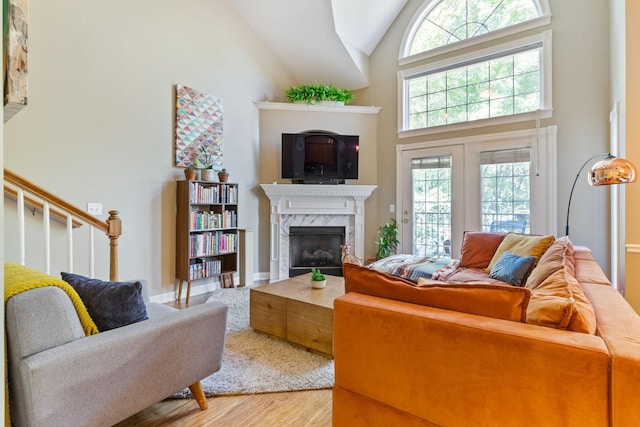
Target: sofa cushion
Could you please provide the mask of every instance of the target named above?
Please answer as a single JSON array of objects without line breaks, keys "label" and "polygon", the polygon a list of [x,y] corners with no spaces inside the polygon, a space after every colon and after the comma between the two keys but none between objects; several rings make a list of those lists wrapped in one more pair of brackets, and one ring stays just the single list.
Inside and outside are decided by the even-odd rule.
[{"label": "sofa cushion", "polygon": [[560,269],[566,266],[568,269],[568,273],[573,275],[574,268],[573,256],[573,247],[568,237],[563,237],[555,240],[540,258],[536,266],[527,279],[525,286],[532,290],[536,288],[549,276]]},{"label": "sofa cushion", "polygon": [[550,245],[555,241],[555,237],[552,235],[542,236],[530,235],[526,235],[514,233],[507,233],[507,234],[496,250],[486,271],[490,272],[494,265],[503,253],[508,250],[514,255],[523,256],[533,256],[537,262]]},{"label": "sofa cushion", "polygon": [[92,279],[76,274],[61,272],[62,279],[73,287],[79,295],[96,325],[101,332],[148,319],[142,291],[142,285],[139,281],[121,282],[108,282],[97,279]]},{"label": "sofa cushion", "polygon": [[584,333],[594,334],[596,329],[596,321],[594,309],[586,297],[579,282],[563,267],[552,274],[531,292],[531,299],[527,309],[527,323]]},{"label": "sofa cushion", "polygon": [[489,277],[495,279],[500,280],[514,286],[521,286],[536,260],[533,256],[525,256],[523,257],[515,255],[508,251],[505,251],[496,262],[490,272]]},{"label": "sofa cushion", "polygon": [[505,233],[479,232],[465,231],[463,238],[460,266],[464,268],[487,268],[497,249],[502,242],[506,235]]},{"label": "sofa cushion", "polygon": [[448,284],[442,283],[436,284],[432,281],[427,281],[423,286],[420,278],[417,286],[412,282],[371,269],[353,264],[344,264],[343,268],[346,292],[354,292],[401,301],[495,318],[523,322],[525,318],[530,293],[528,289],[504,285],[482,284]]}]

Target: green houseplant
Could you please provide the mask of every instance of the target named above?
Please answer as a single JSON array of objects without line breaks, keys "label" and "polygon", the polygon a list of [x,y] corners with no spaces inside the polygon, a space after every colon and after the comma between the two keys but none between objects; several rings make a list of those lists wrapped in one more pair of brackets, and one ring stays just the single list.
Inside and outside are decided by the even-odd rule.
[{"label": "green houseplant", "polygon": [[378,260],[389,256],[395,252],[399,243],[399,241],[397,237],[398,231],[397,223],[395,219],[389,219],[391,220],[378,228],[378,239],[374,243],[379,247],[375,258]]},{"label": "green houseplant", "polygon": [[316,268],[312,268],[311,271],[311,284],[313,288],[324,288],[326,285],[326,280],[325,276],[321,273],[320,269]]},{"label": "green houseplant", "polygon": [[291,102],[303,102],[309,104],[315,104],[324,101],[334,101],[348,104],[352,102],[354,97],[350,89],[337,88],[331,84],[327,85],[318,83],[317,82],[312,84],[301,84],[296,87],[292,87],[285,91],[286,98]]},{"label": "green houseplant", "polygon": [[212,162],[213,155],[207,151],[207,150],[203,144],[199,148],[200,152],[204,155],[204,162],[199,162],[202,164],[201,173],[201,179],[205,181],[215,181],[215,173],[213,169],[213,160]]}]

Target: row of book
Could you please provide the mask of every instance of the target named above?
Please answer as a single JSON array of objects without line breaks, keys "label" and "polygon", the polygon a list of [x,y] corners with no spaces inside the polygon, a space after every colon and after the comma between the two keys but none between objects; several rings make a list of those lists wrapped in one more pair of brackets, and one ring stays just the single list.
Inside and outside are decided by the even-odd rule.
[{"label": "row of book", "polygon": [[225,210],[221,213],[217,213],[212,211],[193,211],[191,214],[191,230],[201,230],[221,228],[237,228],[237,212]]},{"label": "row of book", "polygon": [[238,239],[236,233],[207,232],[190,235],[190,257],[209,256],[227,253],[237,252],[238,248]]},{"label": "row of book", "polygon": [[222,264],[221,260],[196,259],[196,263],[189,265],[189,276],[191,280],[208,277],[222,273]]},{"label": "row of book", "polygon": [[225,184],[203,184],[196,182],[190,182],[190,197],[191,203],[202,204],[237,204],[237,200],[238,196],[237,191],[237,186]]}]

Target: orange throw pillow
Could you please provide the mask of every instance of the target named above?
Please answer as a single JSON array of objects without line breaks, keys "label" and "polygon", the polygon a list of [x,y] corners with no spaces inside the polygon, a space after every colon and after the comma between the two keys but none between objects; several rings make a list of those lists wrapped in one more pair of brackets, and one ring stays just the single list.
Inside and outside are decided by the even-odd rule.
[{"label": "orange throw pillow", "polygon": [[532,290],[536,288],[548,277],[552,274],[565,266],[567,262],[567,257],[569,257],[572,251],[571,242],[565,237],[556,239],[540,258],[536,267],[531,272],[526,282],[526,287]]},{"label": "orange throw pillow", "polygon": [[461,255],[460,266],[466,268],[476,268],[483,269],[487,267],[492,259],[497,249],[507,234],[504,233],[482,232],[464,231]]},{"label": "orange throw pillow", "polygon": [[531,292],[531,299],[527,309],[527,315],[526,322],[532,324],[577,332],[594,334],[596,329],[596,319],[594,309],[585,295],[579,282],[563,267],[552,274]]},{"label": "orange throw pillow", "polygon": [[507,285],[477,284],[447,284],[443,283],[435,284],[429,281],[423,281],[424,285],[419,282],[417,286],[411,282],[366,267],[362,267],[354,264],[344,264],[343,268],[345,284],[345,292],[353,292],[449,310],[507,320],[524,322],[530,295],[530,291],[524,288]]}]

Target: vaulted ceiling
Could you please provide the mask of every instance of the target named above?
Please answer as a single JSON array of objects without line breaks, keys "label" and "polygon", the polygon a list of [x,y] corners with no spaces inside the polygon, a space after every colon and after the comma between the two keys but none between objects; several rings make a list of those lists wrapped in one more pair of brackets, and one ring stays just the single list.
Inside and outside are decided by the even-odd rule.
[{"label": "vaulted ceiling", "polygon": [[355,90],[369,86],[369,57],[408,0],[230,0],[231,3],[299,83],[331,83],[339,87]]}]

